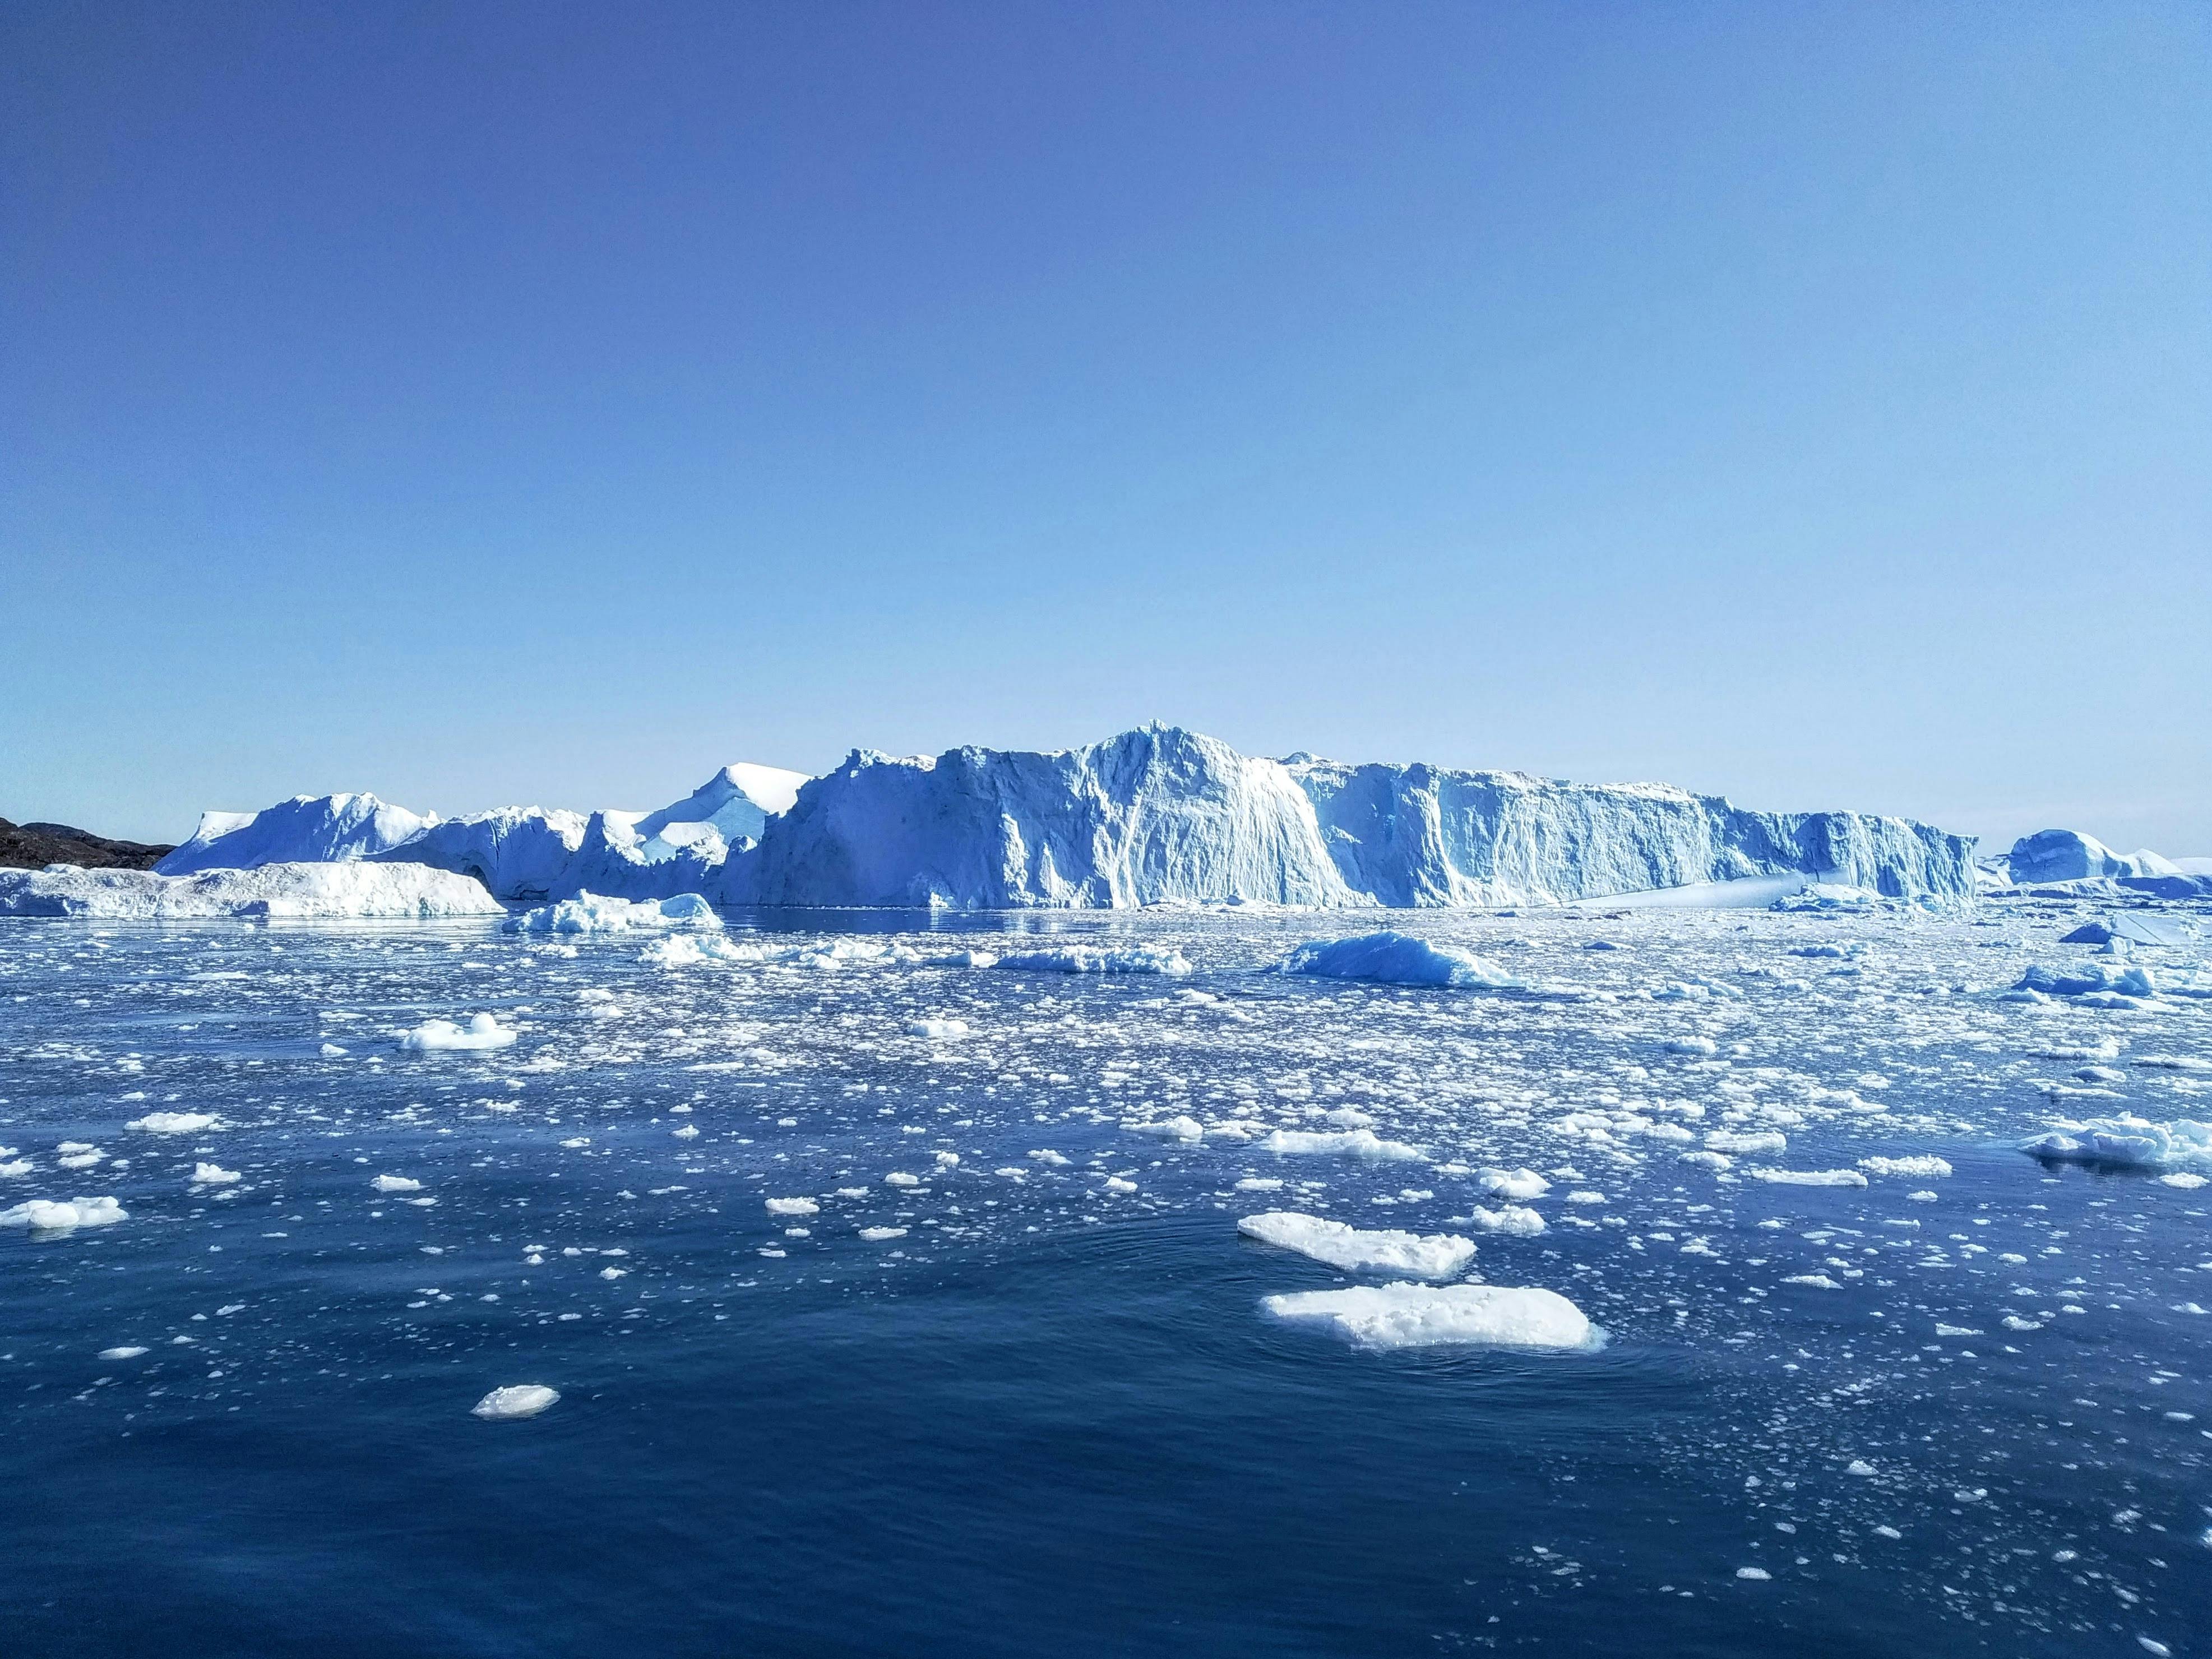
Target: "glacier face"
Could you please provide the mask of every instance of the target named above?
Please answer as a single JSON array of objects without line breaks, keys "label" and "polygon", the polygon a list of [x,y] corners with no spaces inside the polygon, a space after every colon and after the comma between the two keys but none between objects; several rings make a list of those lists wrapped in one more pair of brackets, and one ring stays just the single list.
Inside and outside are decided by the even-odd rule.
[{"label": "glacier face", "polygon": [[1661,784],[1582,785],[1515,773],[1459,771],[1423,765],[1346,764],[1295,755],[1285,763],[1311,801],[1329,852],[1348,887],[1392,908],[1547,904],[1800,872],[1893,896],[1972,897],[1973,841],[1903,819],[1848,812],[1762,813]]},{"label": "glacier face", "polygon": [[362,794],[297,799],[255,815],[216,815],[162,867],[355,859],[433,866],[480,881],[501,900],[545,902],[586,893],[639,901],[699,891],[721,905],[1024,908],[1243,902],[1308,908],[1498,906],[1556,903],[1792,874],[1898,896],[1968,901],[1976,890],[1972,840],[1902,819],[1844,812],[1763,814],[1662,785],[1575,785],[1519,774],[1246,757],[1213,738],[1156,725],[1081,748],[1043,754],[969,747],[908,759],[859,750],[821,779],[748,764],[726,768],[686,799],[650,814],[510,809],[452,819],[421,818]]},{"label": "glacier face", "polygon": [[1242,756],[1218,741],[1170,727],[1149,726],[1077,750],[1037,754],[963,747],[939,757],[896,759],[865,750],[800,790],[793,809],[777,819],[725,890],[731,901],[769,905],[1116,908],[1177,902],[1248,902],[1322,907],[1358,903],[1324,850],[1310,802],[1279,763]]}]

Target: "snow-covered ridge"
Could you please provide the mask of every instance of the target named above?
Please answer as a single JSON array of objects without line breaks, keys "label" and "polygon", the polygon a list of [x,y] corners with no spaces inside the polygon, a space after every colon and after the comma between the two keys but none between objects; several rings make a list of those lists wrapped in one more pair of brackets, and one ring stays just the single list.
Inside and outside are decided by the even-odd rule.
[{"label": "snow-covered ridge", "polygon": [[1977,888],[1972,840],[1902,819],[1846,812],[1761,814],[1662,785],[1577,785],[1514,774],[1246,757],[1212,738],[1157,724],[1082,748],[1045,754],[969,748],[904,759],[860,750],[820,779],[745,764],[726,768],[688,799],[651,814],[510,809],[454,819],[421,818],[362,794],[296,799],[257,815],[212,815],[163,871],[304,859],[427,864],[479,879],[499,898],[543,902],[591,894],[641,901],[697,891],[718,905],[1009,908],[1237,904],[1330,908],[1544,905],[1759,878],[1816,880],[1901,899],[1969,900]]}]

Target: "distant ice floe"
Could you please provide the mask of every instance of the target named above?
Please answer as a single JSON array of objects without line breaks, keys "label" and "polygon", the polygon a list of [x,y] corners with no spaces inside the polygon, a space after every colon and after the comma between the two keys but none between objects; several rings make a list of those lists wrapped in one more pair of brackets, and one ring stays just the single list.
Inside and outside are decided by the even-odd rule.
[{"label": "distant ice floe", "polygon": [[927,1018],[909,1020],[903,1028],[906,1035],[933,1041],[951,1039],[968,1035],[969,1029],[964,1021],[950,1018]]},{"label": "distant ice floe", "polygon": [[0,1227],[24,1228],[40,1232],[62,1232],[82,1227],[100,1227],[116,1224],[130,1218],[113,1196],[79,1197],[67,1201],[33,1200],[0,1211]]},{"label": "distant ice floe", "polygon": [[1859,1159],[1859,1168],[1875,1175],[1887,1177],[1922,1179],[1950,1177],[1954,1172],[1952,1164],[1942,1158],[1931,1155],[1876,1156]]},{"label": "distant ice floe", "polygon": [[1485,1167],[1477,1177],[1484,1191],[1493,1196],[1523,1201],[1540,1198],[1550,1191],[1551,1182],[1530,1169],[1523,1167],[1510,1171]]},{"label": "distant ice floe", "polygon": [[1078,945],[1062,948],[1000,953],[992,964],[1000,969],[1077,974],[1154,974],[1180,977],[1194,972],[1193,965],[1172,947],[1134,946],[1115,949]]},{"label": "distant ice floe", "polygon": [[1768,1167],[1754,1167],[1744,1171],[1750,1177],[1767,1183],[1809,1187],[1862,1188],[1869,1185],[1867,1176],[1855,1170],[1795,1170]]},{"label": "distant ice floe", "polygon": [[1397,1230],[1363,1231],[1337,1221],[1293,1212],[1269,1212],[1244,1218],[1238,1222],[1238,1231],[1246,1237],[1300,1254],[1343,1271],[1386,1271],[1410,1273],[1422,1279],[1450,1279],[1463,1272],[1478,1250],[1474,1241],[1451,1235],[1421,1236]]},{"label": "distant ice floe", "polygon": [[421,866],[347,863],[275,863],[248,869],[219,869],[173,878],[148,871],[52,866],[44,871],[0,870],[0,917],[71,917],[93,920],[156,921],[230,918],[329,921],[440,920],[503,915],[502,908],[480,883],[469,877]]},{"label": "distant ice floe", "polygon": [[242,1181],[242,1172],[225,1169],[213,1162],[198,1161],[191,1178],[193,1186],[206,1187],[232,1185]]},{"label": "distant ice floe", "polygon": [[1276,1129],[1257,1143],[1259,1150],[1287,1155],[1347,1155],[1382,1160],[1410,1161],[1425,1158],[1426,1153],[1419,1146],[1377,1137],[1371,1129],[1362,1128],[1346,1131],[1307,1131]]},{"label": "distant ice floe", "polygon": [[399,1048],[410,1052],[487,1051],[507,1047],[516,1041],[517,1032],[502,1025],[489,1012],[480,1012],[471,1017],[465,1026],[441,1018],[433,1018],[404,1033],[399,1039]]},{"label": "distant ice floe", "polygon": [[471,1414],[483,1420],[502,1421],[536,1417],[559,1401],[561,1395],[556,1389],[543,1384],[520,1384],[496,1388],[486,1395],[471,1409]]},{"label": "distant ice floe", "polygon": [[1534,1209],[1524,1206],[1508,1204],[1494,1210],[1478,1206],[1471,1211],[1470,1221],[1481,1231],[1511,1237],[1529,1237],[1540,1235],[1547,1230],[1547,1224],[1542,1215]]},{"label": "distant ice floe", "polygon": [[1388,1285],[1269,1296],[1262,1300],[1267,1312],[1287,1322],[1322,1325],[1364,1348],[1381,1350],[1454,1345],[1474,1345],[1534,1349],[1586,1350],[1600,1346],[1603,1336],[1572,1302],[1552,1290],[1470,1285],[1429,1285],[1401,1281]]},{"label": "distant ice floe", "polygon": [[125,1127],[131,1131],[165,1134],[195,1133],[218,1127],[218,1120],[212,1114],[164,1111],[151,1113],[127,1122]]},{"label": "distant ice floe", "polygon": [[2068,1162],[2162,1170],[2188,1164],[2212,1165],[2212,1123],[2184,1119],[2163,1124],[2131,1115],[2117,1117],[2062,1122],[2051,1130],[2023,1144],[2021,1150],[2038,1158]]},{"label": "distant ice floe", "polygon": [[770,1198],[764,1200],[764,1206],[769,1214],[784,1217],[804,1217],[817,1214],[821,1206],[817,1201],[811,1197],[793,1197]]},{"label": "distant ice floe", "polygon": [[1296,948],[1280,966],[1288,974],[1408,986],[1490,989],[1524,988],[1526,982],[1486,959],[1456,946],[1442,945],[1391,930],[1353,937],[1310,941]]},{"label": "distant ice floe", "polygon": [[382,1173],[369,1182],[374,1191],[385,1194],[410,1193],[421,1191],[422,1182],[414,1178]]},{"label": "distant ice floe", "polygon": [[697,893],[683,893],[666,898],[634,901],[586,892],[571,898],[527,910],[510,918],[505,925],[508,932],[572,935],[678,927],[720,931],[724,924],[706,897]]}]

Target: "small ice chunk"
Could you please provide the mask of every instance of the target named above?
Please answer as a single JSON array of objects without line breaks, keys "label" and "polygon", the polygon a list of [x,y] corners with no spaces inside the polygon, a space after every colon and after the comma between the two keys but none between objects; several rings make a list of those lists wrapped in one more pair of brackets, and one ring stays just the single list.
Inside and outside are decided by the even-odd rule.
[{"label": "small ice chunk", "polygon": [[144,1346],[125,1346],[108,1348],[100,1352],[96,1358],[104,1361],[124,1361],[141,1357],[150,1351]]},{"label": "small ice chunk", "polygon": [[446,1019],[433,1018],[402,1035],[398,1046],[404,1050],[421,1053],[449,1051],[465,1052],[486,1051],[507,1047],[516,1041],[517,1032],[500,1025],[492,1013],[480,1012],[471,1017],[465,1027]]},{"label": "small ice chunk", "polygon": [[1463,1271],[1477,1252],[1473,1241],[1450,1235],[1419,1236],[1407,1231],[1362,1231],[1343,1223],[1298,1212],[1268,1212],[1240,1219],[1237,1231],[1245,1237],[1297,1253],[1345,1271],[1393,1271],[1429,1279],[1448,1279]]},{"label": "small ice chunk", "polygon": [[387,1174],[377,1176],[370,1183],[374,1190],[381,1193],[406,1193],[421,1191],[422,1184],[419,1180]]},{"label": "small ice chunk", "polygon": [[191,1179],[192,1184],[205,1186],[227,1185],[239,1182],[242,1178],[240,1172],[224,1169],[216,1163],[201,1161],[196,1163]]},{"label": "small ice chunk", "polygon": [[1805,1171],[1760,1167],[1746,1171],[1752,1178],[1769,1183],[1810,1187],[1838,1188],[1865,1188],[1869,1184],[1865,1175],[1853,1170],[1839,1170]]},{"label": "small ice chunk", "polygon": [[1953,1166],[1943,1158],[1929,1155],[1869,1157],[1859,1160],[1859,1168],[1875,1175],[1888,1177],[1918,1178],[1948,1178],[1954,1174]]},{"label": "small ice chunk", "polygon": [[128,1122],[125,1127],[129,1130],[156,1133],[169,1134],[197,1133],[216,1127],[217,1119],[210,1114],[170,1112],[152,1113]]},{"label": "small ice chunk", "polygon": [[472,1414],[487,1421],[514,1420],[538,1415],[557,1402],[561,1397],[559,1391],[543,1384],[523,1384],[500,1387],[485,1395],[472,1409]]},{"label": "small ice chunk", "polygon": [[765,1200],[765,1208],[770,1215],[795,1217],[811,1216],[819,1212],[820,1204],[811,1197],[793,1197],[769,1198]]},{"label": "small ice chunk", "polygon": [[950,1039],[968,1035],[969,1027],[962,1020],[945,1018],[908,1020],[904,1028],[907,1035],[933,1040]]},{"label": "small ice chunk", "polygon": [[1545,1232],[1547,1224],[1542,1215],[1533,1208],[1509,1204],[1494,1210],[1477,1206],[1471,1212],[1471,1220],[1480,1231],[1521,1237],[1534,1237]]},{"label": "small ice chunk", "polygon": [[1261,1150],[1287,1155],[1343,1154],[1382,1160],[1412,1161],[1424,1158],[1427,1155],[1419,1148],[1405,1143],[1378,1138],[1370,1129],[1319,1132],[1277,1129],[1257,1144]]},{"label": "small ice chunk", "polygon": [[112,1224],[128,1219],[128,1212],[121,1209],[117,1200],[113,1196],[77,1197],[69,1201],[32,1200],[0,1212],[0,1227],[26,1228],[34,1231],[54,1232]]},{"label": "small ice chunk", "polygon": [[1459,1284],[1439,1286],[1400,1282],[1389,1285],[1270,1296],[1261,1304],[1271,1315],[1286,1321],[1320,1323],[1367,1349],[1387,1349],[1464,1344],[1546,1349],[1589,1349],[1597,1346],[1602,1336],[1571,1300],[1550,1290]]},{"label": "small ice chunk", "polygon": [[881,1243],[905,1237],[908,1230],[902,1226],[870,1226],[859,1230],[858,1237],[865,1242]]},{"label": "small ice chunk", "polygon": [[1510,1171],[1492,1168],[1484,1168],[1478,1177],[1485,1191],[1493,1196],[1524,1202],[1542,1197],[1549,1192],[1551,1184],[1544,1176],[1528,1168],[1524,1167]]},{"label": "small ice chunk", "polygon": [[1158,1121],[1124,1121],[1121,1126],[1125,1131],[1164,1139],[1196,1142],[1203,1138],[1205,1132],[1203,1126],[1192,1117],[1185,1115]]},{"label": "small ice chunk", "polygon": [[1526,981],[1510,975],[1495,963],[1460,947],[1437,945],[1396,932],[1386,931],[1362,936],[1309,942],[1299,946],[1279,966],[1283,973],[1406,986],[1489,989],[1522,988]]}]

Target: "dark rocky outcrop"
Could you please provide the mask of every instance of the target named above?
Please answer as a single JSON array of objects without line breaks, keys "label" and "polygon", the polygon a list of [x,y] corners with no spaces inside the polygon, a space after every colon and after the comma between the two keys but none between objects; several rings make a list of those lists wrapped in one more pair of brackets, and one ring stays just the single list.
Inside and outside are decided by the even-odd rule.
[{"label": "dark rocky outcrop", "polygon": [[99,836],[70,826],[50,823],[29,823],[19,825],[0,817],[0,867],[40,869],[56,862],[88,868],[149,869],[173,849],[171,846],[143,844]]}]

